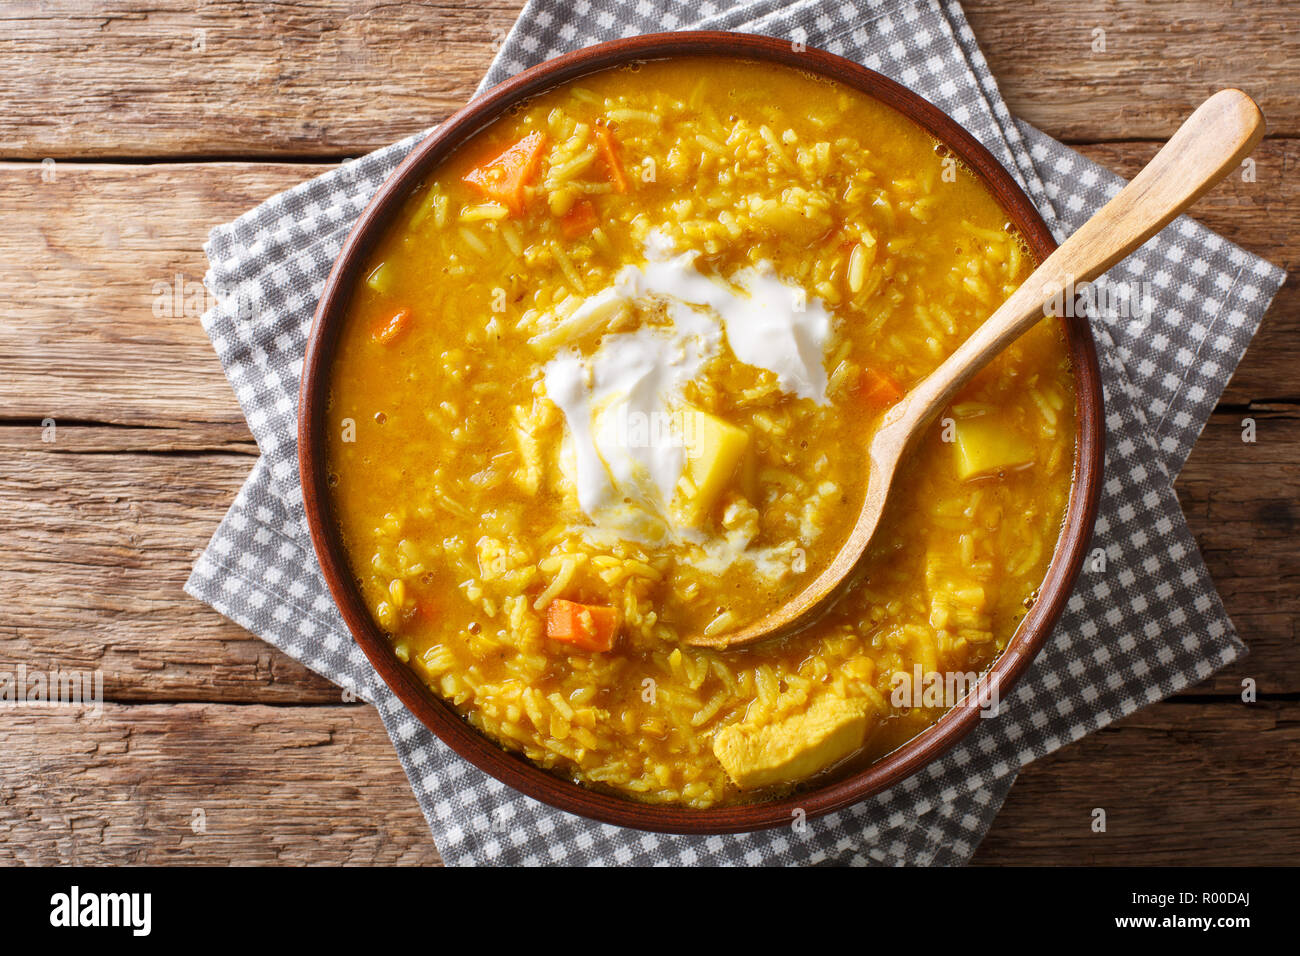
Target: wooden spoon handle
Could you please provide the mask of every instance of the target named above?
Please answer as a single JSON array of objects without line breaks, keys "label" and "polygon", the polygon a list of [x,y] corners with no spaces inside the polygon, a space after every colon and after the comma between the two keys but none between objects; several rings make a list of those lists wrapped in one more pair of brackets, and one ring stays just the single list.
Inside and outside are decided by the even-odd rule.
[{"label": "wooden spoon handle", "polygon": [[1044,306],[1074,284],[1090,281],[1138,248],[1242,162],[1264,134],[1264,119],[1253,99],[1238,89],[1224,89],[1198,107],[1143,170],[1109,202],[1052,253],[1019,288],[943,364],[913,389],[897,415],[891,416],[886,427],[900,436],[934,415],[987,363],[1046,315]]}]

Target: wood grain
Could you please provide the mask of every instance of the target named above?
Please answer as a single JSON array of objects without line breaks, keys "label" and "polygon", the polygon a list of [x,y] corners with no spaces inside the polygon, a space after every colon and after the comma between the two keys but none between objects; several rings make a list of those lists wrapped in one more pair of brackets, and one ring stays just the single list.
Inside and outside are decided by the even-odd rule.
[{"label": "wood grain", "polygon": [[[1300,837],[1300,775],[1294,758],[1300,745],[1300,703],[1262,700],[1254,704],[1164,702],[1144,709],[1111,728],[1105,729],[1031,765],[1019,778],[973,861],[976,865],[1001,864],[1028,865],[1294,865]],[[1106,811],[1106,832],[1092,832],[1093,809]]]},{"label": "wood grain", "polygon": [[[279,707],[206,704],[109,705],[99,719],[65,710],[6,712],[0,765],[0,864],[302,863],[433,864],[439,860],[421,815],[376,713],[366,706]],[[1300,741],[1300,703],[1262,701],[1254,705],[1158,703],[1033,765],[1022,774],[974,861],[979,864],[1179,864],[1211,858],[1222,863],[1291,863],[1300,833],[1300,779],[1293,758]],[[1091,832],[1092,810],[1107,810],[1107,832]],[[196,810],[203,810],[204,832],[195,832]]]},{"label": "wood grain", "polygon": [[[1072,142],[1167,138],[1199,103],[1216,90],[1236,86],[1254,97],[1263,109],[1271,135],[1296,136],[1300,131],[1300,94],[1291,65],[1300,57],[1300,34],[1295,29],[1295,6],[1285,3],[1241,3],[1228,0],[1036,0],[1008,3],[997,0],[964,0],[963,8],[1011,112],[1057,137]],[[1104,38],[1105,50],[1094,48]]]},{"label": "wood grain", "polygon": [[197,6],[188,0],[7,0],[0,13],[0,158],[345,156],[365,152],[437,123],[466,102],[521,8],[522,0],[489,0],[480,3],[301,0],[292,4],[219,0]]},{"label": "wood grain", "polygon": [[[282,3],[217,0],[197,7],[184,0],[8,0],[0,15],[0,159],[116,157],[335,157],[363,153],[440,121],[467,102],[522,5],[518,0],[422,3],[361,0]],[[1206,95],[1223,86],[1239,86],[1259,99],[1274,134],[1300,134],[1300,89],[1283,66],[1300,58],[1300,35],[1290,28],[1295,11],[1284,4],[1241,5],[1230,0],[1143,0],[1004,3],[974,0],[964,4],[970,21],[1012,111],[1059,137],[1080,141],[1166,137]],[[1094,51],[1096,29],[1105,29],[1106,50]]]},{"label": "wood grain", "polygon": [[6,321],[0,324],[0,380],[6,389],[0,414],[7,418],[183,425],[192,422],[242,423],[242,414],[198,318],[205,300],[200,286],[207,268],[202,246],[211,227],[232,219],[273,194],[329,168],[323,165],[243,164],[128,165],[0,164],[0,226],[9,240],[0,245],[0,273],[6,284]]},{"label": "wood grain", "polygon": [[283,707],[192,704],[125,706],[109,704],[97,719],[90,711],[16,709],[5,713],[0,769],[0,865],[291,864],[435,864],[440,861],[412,792],[375,710],[362,706]]},{"label": "wood grain", "polygon": [[0,660],[4,665],[103,671],[105,696],[112,700],[217,700],[275,702],[340,702],[340,690],[183,592],[181,586],[254,462],[245,445],[214,451],[201,447],[215,442],[193,435],[179,442],[167,429],[56,428],[53,444],[42,443],[40,427],[0,427]]}]

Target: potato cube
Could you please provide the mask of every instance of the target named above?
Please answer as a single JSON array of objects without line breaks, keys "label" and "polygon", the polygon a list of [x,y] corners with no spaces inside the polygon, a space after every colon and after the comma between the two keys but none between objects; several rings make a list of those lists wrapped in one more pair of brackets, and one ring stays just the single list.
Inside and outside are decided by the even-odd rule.
[{"label": "potato cube", "polygon": [[987,414],[976,417],[955,420],[956,471],[960,480],[1009,470],[1034,463],[1034,449],[1026,437],[1010,428],[999,415]]},{"label": "potato cube", "polygon": [[683,509],[691,522],[698,522],[708,513],[735,473],[738,465],[748,446],[749,436],[745,430],[705,412],[689,407],[680,412],[686,458],[681,489]]}]

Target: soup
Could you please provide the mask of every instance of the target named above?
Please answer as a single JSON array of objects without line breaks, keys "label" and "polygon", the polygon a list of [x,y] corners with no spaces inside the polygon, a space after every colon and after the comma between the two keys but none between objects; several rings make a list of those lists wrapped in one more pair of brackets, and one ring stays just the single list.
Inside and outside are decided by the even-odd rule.
[{"label": "soup", "polygon": [[537,96],[485,128],[425,178],[376,247],[352,296],[330,382],[328,455],[334,510],[361,594],[401,660],[484,735],[581,784],[638,799],[698,808],[763,799],[879,758],[933,723],[1006,646],[1044,579],[1070,494],[1075,436],[1073,378],[1060,325],[1047,320],[1016,342],[954,399],[907,464],[855,585],[820,622],[787,638],[729,650],[692,646],[691,637],[725,635],[794,595],[839,549],[863,501],[868,444],[884,413],[960,344],[1035,266],[994,197],[921,128],[863,93],[773,64],[691,57],[608,70]]}]

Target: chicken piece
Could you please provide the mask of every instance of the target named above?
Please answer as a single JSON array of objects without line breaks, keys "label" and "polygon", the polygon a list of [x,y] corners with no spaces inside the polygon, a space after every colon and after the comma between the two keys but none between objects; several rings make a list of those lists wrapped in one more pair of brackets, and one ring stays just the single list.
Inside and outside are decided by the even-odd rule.
[{"label": "chicken piece", "polygon": [[872,708],[864,701],[849,701],[836,697],[825,697],[813,703],[803,714],[790,717],[778,723],[757,727],[734,724],[723,728],[716,734],[713,747],[715,754],[732,780],[742,789],[753,789],[779,784],[797,782],[833,764],[861,748],[874,721]]}]

